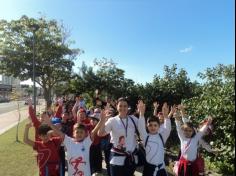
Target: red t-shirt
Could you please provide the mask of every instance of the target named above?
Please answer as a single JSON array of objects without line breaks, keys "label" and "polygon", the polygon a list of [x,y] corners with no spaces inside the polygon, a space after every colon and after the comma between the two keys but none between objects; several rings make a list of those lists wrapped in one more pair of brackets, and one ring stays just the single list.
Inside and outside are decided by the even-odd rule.
[{"label": "red t-shirt", "polygon": [[38,155],[37,157],[38,161],[39,168],[40,174],[38,175],[42,176],[46,176],[47,171],[48,172],[50,176],[59,176],[60,170],[59,165],[60,167],[60,164],[59,149],[62,142],[61,138],[57,137],[53,137],[46,143],[41,142],[43,141],[36,141],[34,144],[34,150],[37,151]]},{"label": "red t-shirt", "polygon": [[85,125],[87,132],[90,133],[93,129],[93,127],[89,119],[86,118],[86,119],[80,122],[84,125]]},{"label": "red t-shirt", "polygon": [[41,139],[39,137],[38,133],[38,129],[41,124],[41,123],[36,116],[34,112],[34,110],[32,106],[29,106],[29,116],[32,122],[34,127],[35,127],[35,141],[41,141]]}]

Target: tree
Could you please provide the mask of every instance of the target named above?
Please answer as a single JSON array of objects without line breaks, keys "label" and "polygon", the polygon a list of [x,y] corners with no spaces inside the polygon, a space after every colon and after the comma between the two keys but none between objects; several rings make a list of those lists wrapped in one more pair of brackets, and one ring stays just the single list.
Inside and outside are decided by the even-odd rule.
[{"label": "tree", "polygon": [[124,77],[124,73],[125,71],[119,68],[117,68],[117,64],[114,63],[112,59],[109,60],[105,58],[101,58],[103,59],[95,59],[94,62],[94,66],[97,67],[95,72],[93,68],[94,67],[88,67],[84,62],[82,65],[79,69],[80,71],[76,76],[76,77],[72,82],[71,87],[71,91],[73,92],[77,90],[79,92],[84,92],[88,93],[92,98],[96,89],[100,90],[100,93],[105,95],[109,95],[116,99],[122,96],[126,96],[131,89],[131,88],[134,84],[134,80],[128,79]]},{"label": "tree", "polygon": [[235,128],[235,65],[230,65],[226,66],[221,64],[213,68],[207,68],[205,72],[199,74],[200,78],[205,82],[201,86],[201,93],[197,96],[184,101],[187,106],[188,112],[191,116],[198,117],[193,119],[197,125],[204,117],[211,114],[214,118],[214,132],[212,137],[214,142],[213,147],[218,148],[224,150],[215,157],[208,155],[208,158],[214,166],[226,175],[230,175],[234,173],[235,146],[235,138],[234,134]]},{"label": "tree", "polygon": [[[77,55],[82,52],[78,49],[74,49],[70,48],[71,41],[68,40],[69,35],[63,25],[54,20],[47,20],[43,18],[36,19],[23,16],[18,20],[13,20],[9,22],[5,20],[0,20],[0,54],[2,57],[0,69],[4,74],[11,75],[22,80],[32,79],[33,71],[32,61],[33,59],[33,43],[35,40],[35,54],[36,78],[37,76],[36,82],[44,89],[44,97],[47,103],[48,108],[51,104],[51,95],[54,85],[62,81],[68,80],[71,76],[73,65]],[[31,27],[38,26],[38,30],[34,31]]]}]

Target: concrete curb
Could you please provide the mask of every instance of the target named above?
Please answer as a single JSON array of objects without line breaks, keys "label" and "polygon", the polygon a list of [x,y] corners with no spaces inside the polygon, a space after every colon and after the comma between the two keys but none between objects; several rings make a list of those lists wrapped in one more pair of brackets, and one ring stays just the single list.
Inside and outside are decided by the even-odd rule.
[{"label": "concrete curb", "polygon": [[[18,110],[13,110],[15,111],[11,111],[0,115],[0,135],[4,134],[6,132],[17,125],[18,123],[19,113],[18,115]],[[27,119],[28,115],[28,106],[24,107],[23,106],[20,110],[21,119],[20,122],[25,121],[23,120]],[[38,108],[42,110],[45,106],[43,103],[42,105],[38,106]]]}]

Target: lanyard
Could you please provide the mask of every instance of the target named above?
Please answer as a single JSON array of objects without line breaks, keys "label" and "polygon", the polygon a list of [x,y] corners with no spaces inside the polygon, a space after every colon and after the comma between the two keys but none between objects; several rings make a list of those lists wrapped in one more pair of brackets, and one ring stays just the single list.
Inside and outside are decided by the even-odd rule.
[{"label": "lanyard", "polygon": [[120,119],[124,128],[126,132],[126,139],[128,135],[128,117],[126,117],[126,126],[125,124],[121,118]]}]

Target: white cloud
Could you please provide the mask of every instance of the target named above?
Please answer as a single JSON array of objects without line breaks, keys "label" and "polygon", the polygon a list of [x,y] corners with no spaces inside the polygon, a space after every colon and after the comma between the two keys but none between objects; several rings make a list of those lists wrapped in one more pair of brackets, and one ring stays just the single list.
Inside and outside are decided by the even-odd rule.
[{"label": "white cloud", "polygon": [[193,48],[191,45],[190,47],[189,47],[179,50],[180,53],[187,53],[192,52]]}]

